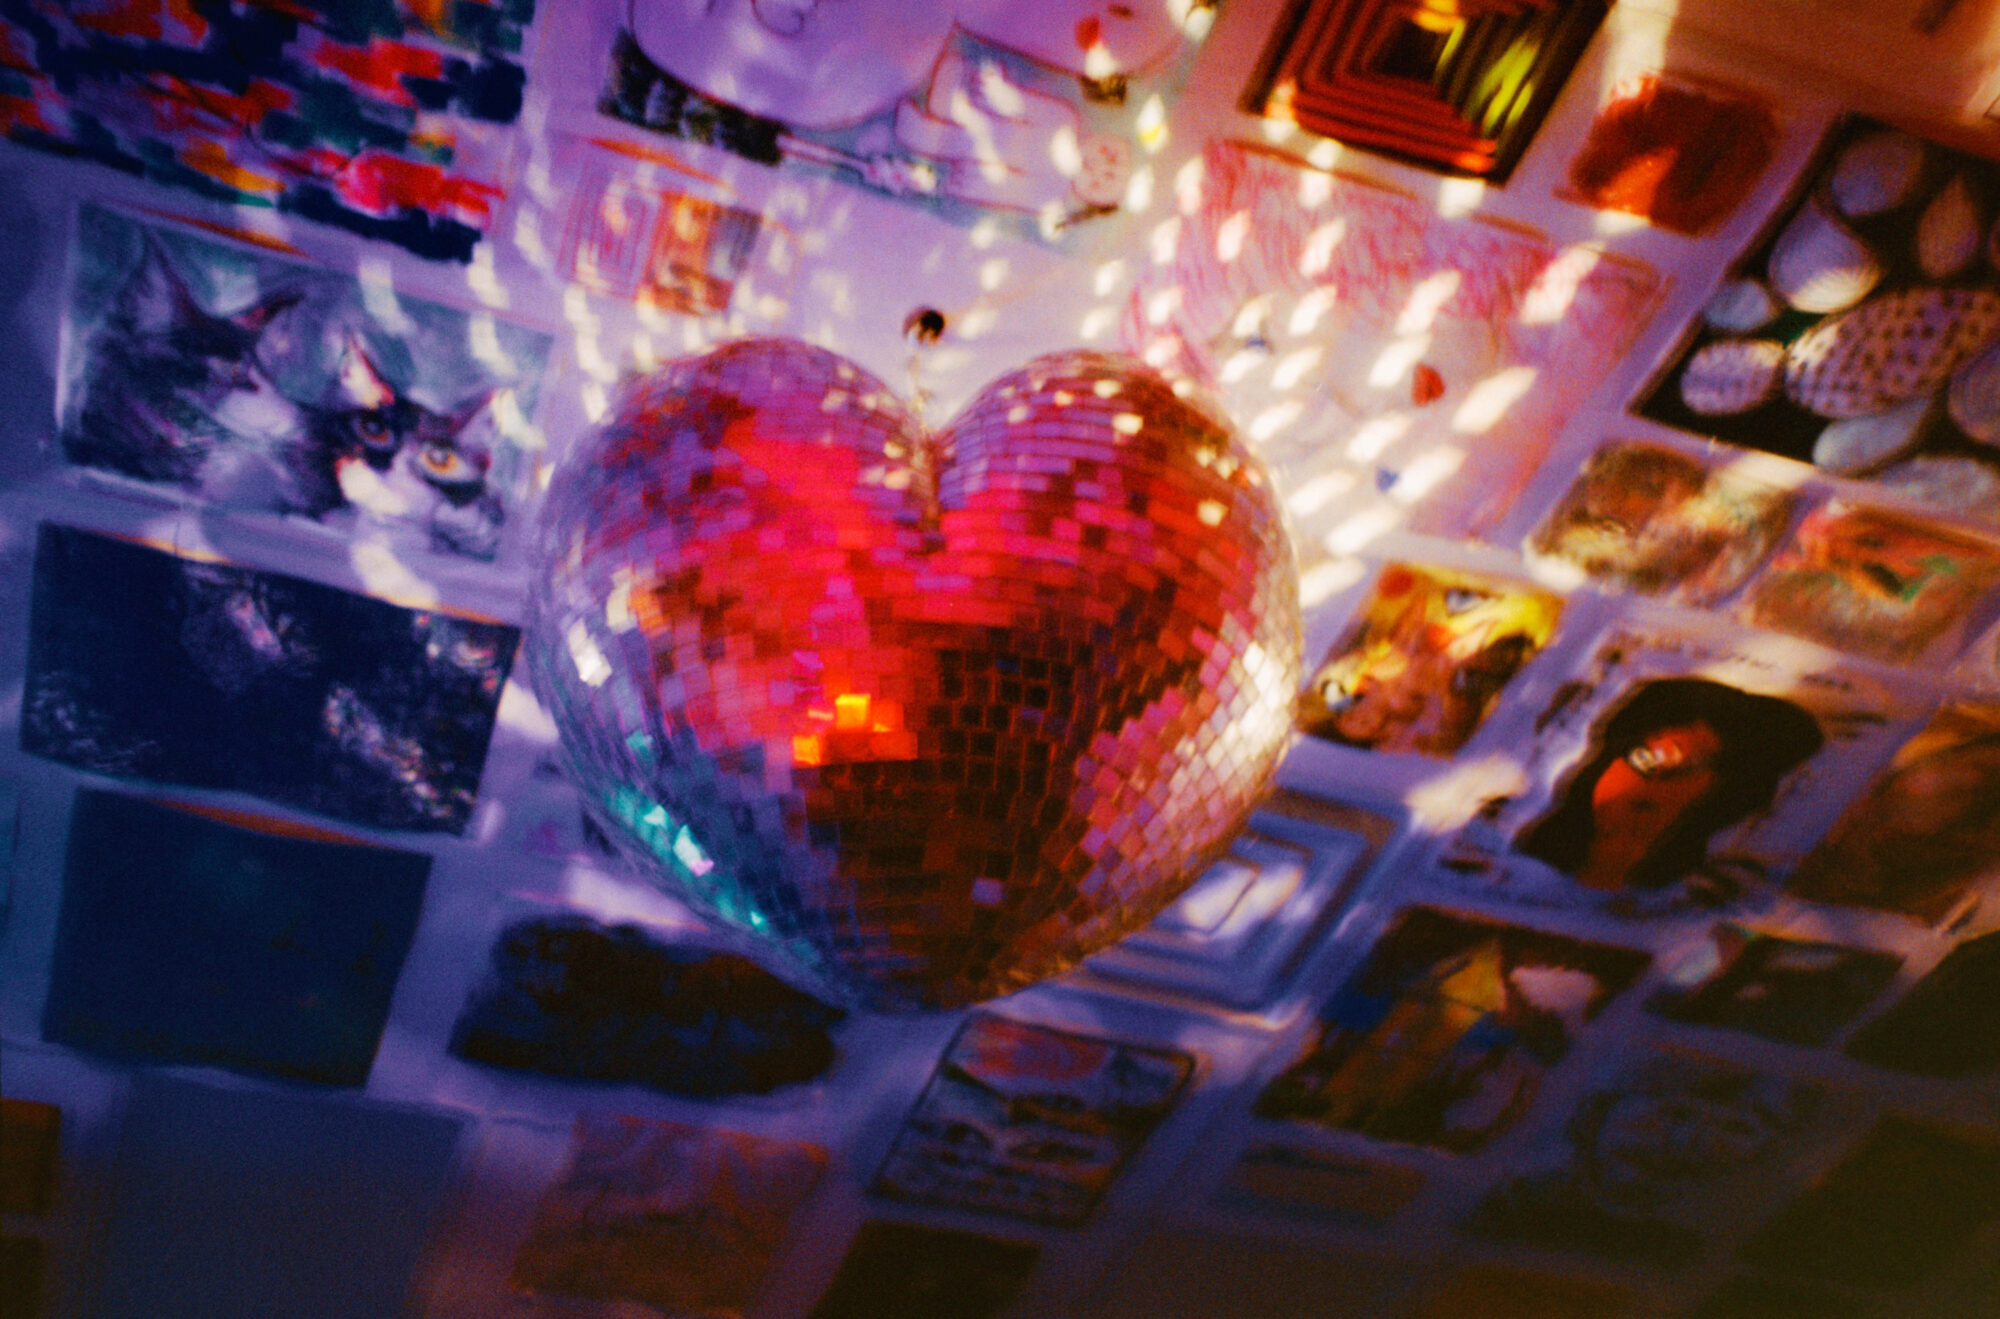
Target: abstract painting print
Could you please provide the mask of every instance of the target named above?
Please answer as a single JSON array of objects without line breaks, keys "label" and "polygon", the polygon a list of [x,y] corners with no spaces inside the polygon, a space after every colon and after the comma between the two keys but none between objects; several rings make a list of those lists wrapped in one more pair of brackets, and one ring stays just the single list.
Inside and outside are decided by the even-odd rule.
[{"label": "abstract painting print", "polygon": [[551,339],[494,317],[411,298],[322,269],[86,204],[79,211],[73,281],[65,328],[59,425],[64,458],[85,468],[141,483],[168,499],[307,519],[345,534],[386,531],[401,547],[492,560],[532,484],[540,438],[529,423]]},{"label": "abstract painting print", "polygon": [[0,13],[0,132],[17,143],[96,163],[237,205],[271,207],[440,260],[468,261],[505,195],[512,124],[521,112],[526,74],[521,58],[534,0],[450,5],[404,0],[358,5],[338,0],[290,0],[283,4],[162,4],[149,0],[112,0],[81,6],[50,0],[21,0]]},{"label": "abstract painting print", "polygon": [[1835,502],[1808,515],[1746,593],[1739,611],[1746,622],[1797,635],[1827,646],[1886,663],[1911,664],[1953,658],[1996,613],[1995,587],[2000,587],[2000,547],[1916,519]]},{"label": "abstract painting print", "polygon": [[667,1314],[736,1315],[755,1300],[795,1214],[813,1190],[826,1164],[826,1153],[817,1146],[617,1114],[585,1113],[575,1120],[568,1166],[541,1200],[530,1235],[514,1256],[509,1281],[514,1290],[538,1295],[636,1301]]},{"label": "abstract painting print", "polygon": [[1563,197],[1597,208],[1640,216],[1653,224],[1683,234],[1700,234],[1728,217],[1744,201],[1774,157],[1779,127],[1768,105],[1749,93],[1684,77],[1648,71],[1611,87],[1583,146],[1570,163]]},{"label": "abstract painting print", "polygon": [[210,815],[107,792],[80,791],[72,818],[50,988],[41,1026],[45,1040],[128,1061],[206,1065],[326,1085],[360,1086],[369,1075],[405,954],[413,937],[432,858],[427,855],[364,844],[280,820]]},{"label": "abstract painting print", "polygon": [[1520,1117],[1548,1070],[1560,1062],[1586,1024],[1648,965],[1648,954],[1421,907],[1405,910],[1375,944],[1361,968],[1321,1007],[1315,1027],[1296,1056],[1261,1092],[1254,1108],[1259,1117],[1356,1131],[1378,1139],[1464,1151],[1477,1149]]},{"label": "abstract painting print", "polygon": [[20,738],[24,751],[95,773],[255,794],[279,802],[372,827],[457,832],[468,823],[519,632],[508,625],[394,605],[302,579],[190,558],[72,528],[43,524],[38,538]]},{"label": "abstract painting print", "polygon": [[1315,671],[1299,704],[1298,725],[1309,735],[1375,750],[1449,756],[1463,746],[1493,709],[1508,681],[1551,639],[1562,610],[1562,599],[1553,593],[1473,574],[1396,562],[1383,570],[1353,625]]},{"label": "abstract painting print", "polygon": [[1194,1072],[1194,1058],[1178,1050],[1129,1044],[1026,1023],[978,1012],[962,1026],[900,1131],[871,1188],[875,1193],[902,1200],[991,1213],[1062,1226],[1081,1225],[1150,1131],[1163,1119]]},{"label": "abstract painting print", "polygon": [[1789,525],[1794,500],[1787,491],[1724,467],[1713,470],[1691,457],[1658,445],[1613,442],[1596,452],[1562,499],[1527,540],[1530,561],[1580,571],[1597,584],[1698,606],[1710,604],[1735,592],[1770,551]]}]

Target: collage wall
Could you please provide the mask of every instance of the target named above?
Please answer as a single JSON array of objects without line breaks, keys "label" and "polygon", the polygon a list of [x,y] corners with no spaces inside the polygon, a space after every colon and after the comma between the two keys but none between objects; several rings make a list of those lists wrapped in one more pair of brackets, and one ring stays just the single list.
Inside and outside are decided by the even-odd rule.
[{"label": "collage wall", "polygon": [[[1362,0],[824,2],[24,0],[0,7],[0,305],[12,330],[0,422],[0,1312],[12,1315],[806,1316],[1297,1315],[1304,1295],[1384,1318],[1979,1314],[2000,1276],[2000,856],[2000,135],[1712,37],[1663,6],[1582,0],[1403,8]],[[819,1002],[645,881],[584,810],[518,655],[547,479],[634,375],[751,334],[809,339],[882,379],[938,430],[986,381],[1059,347],[1127,353],[1218,402],[1273,473],[1299,561],[1307,661],[1279,786],[1215,865],[1148,927],[1054,980],[969,1010],[886,1017]],[[1907,40],[1953,44],[1988,11],[1973,5]]]}]

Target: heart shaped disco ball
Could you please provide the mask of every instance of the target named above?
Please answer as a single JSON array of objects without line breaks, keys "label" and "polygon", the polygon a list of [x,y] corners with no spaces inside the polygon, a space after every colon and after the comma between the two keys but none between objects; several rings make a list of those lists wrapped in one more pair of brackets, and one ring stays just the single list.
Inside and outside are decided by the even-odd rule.
[{"label": "heart shaped disco ball", "polygon": [[744,933],[831,998],[879,1010],[959,1006],[1048,977],[1138,927],[1179,894],[1234,834],[1267,790],[1289,736],[1301,650],[1295,566],[1268,476],[1226,425],[1137,362],[1082,351],[1045,356],[989,385],[943,433],[930,436],[880,381],[836,355],[792,340],[751,338],[670,364],[630,388],[612,418],[566,458],[549,489],[529,633],[529,670],[559,729],[572,774],[605,827],[679,898]]}]

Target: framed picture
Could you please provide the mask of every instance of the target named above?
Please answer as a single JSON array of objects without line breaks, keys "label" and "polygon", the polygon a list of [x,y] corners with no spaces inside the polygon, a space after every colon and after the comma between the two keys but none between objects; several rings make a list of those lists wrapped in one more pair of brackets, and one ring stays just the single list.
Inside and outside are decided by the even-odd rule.
[{"label": "framed picture", "polygon": [[1639,216],[1662,228],[1689,235],[1700,234],[1726,219],[1743,203],[1773,159],[1780,129],[1770,107],[1759,97],[1737,89],[1657,70],[1621,80],[1606,93],[1583,146],[1571,160],[1560,196],[1595,208]]},{"label": "framed picture", "polygon": [[1505,182],[1610,7],[1604,0],[1481,0],[1435,8],[1373,0],[1294,0],[1283,13],[1242,102],[1246,111],[1294,121],[1311,132],[1445,173]]},{"label": "framed picture", "polygon": [[1738,1030],[1787,1043],[1812,1046],[1825,1045],[1884,993],[1904,963],[1901,954],[1767,934],[1732,922],[1715,924],[1692,952],[1668,973],[1665,983],[1647,1000],[1648,1011],[1675,1021]]},{"label": "framed picture", "polygon": [[1297,961],[1344,908],[1399,824],[1383,813],[1280,788],[1255,811],[1226,854],[1150,924],[1087,960],[1083,970],[1092,976],[1185,993],[1240,1009],[1255,1009],[1269,1002]]},{"label": "framed picture", "polygon": [[1167,1115],[1195,1070],[1195,1059],[1181,1050],[1102,1039],[979,1012],[967,1018],[908,1116],[871,1185],[871,1192],[895,1199],[1008,1216],[1051,1225],[1076,1226],[1084,1222],[1148,1134]]}]

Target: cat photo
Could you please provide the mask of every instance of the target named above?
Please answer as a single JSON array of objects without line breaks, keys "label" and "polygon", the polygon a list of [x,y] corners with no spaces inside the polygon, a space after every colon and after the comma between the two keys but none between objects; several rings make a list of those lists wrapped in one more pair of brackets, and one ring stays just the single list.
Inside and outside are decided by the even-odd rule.
[{"label": "cat photo", "polygon": [[79,215],[76,269],[66,340],[60,443],[65,460],[210,506],[299,517],[342,531],[386,530],[431,551],[484,560],[495,558],[532,473],[528,417],[550,341],[544,335],[360,284],[332,272],[140,222],[88,205]]}]

